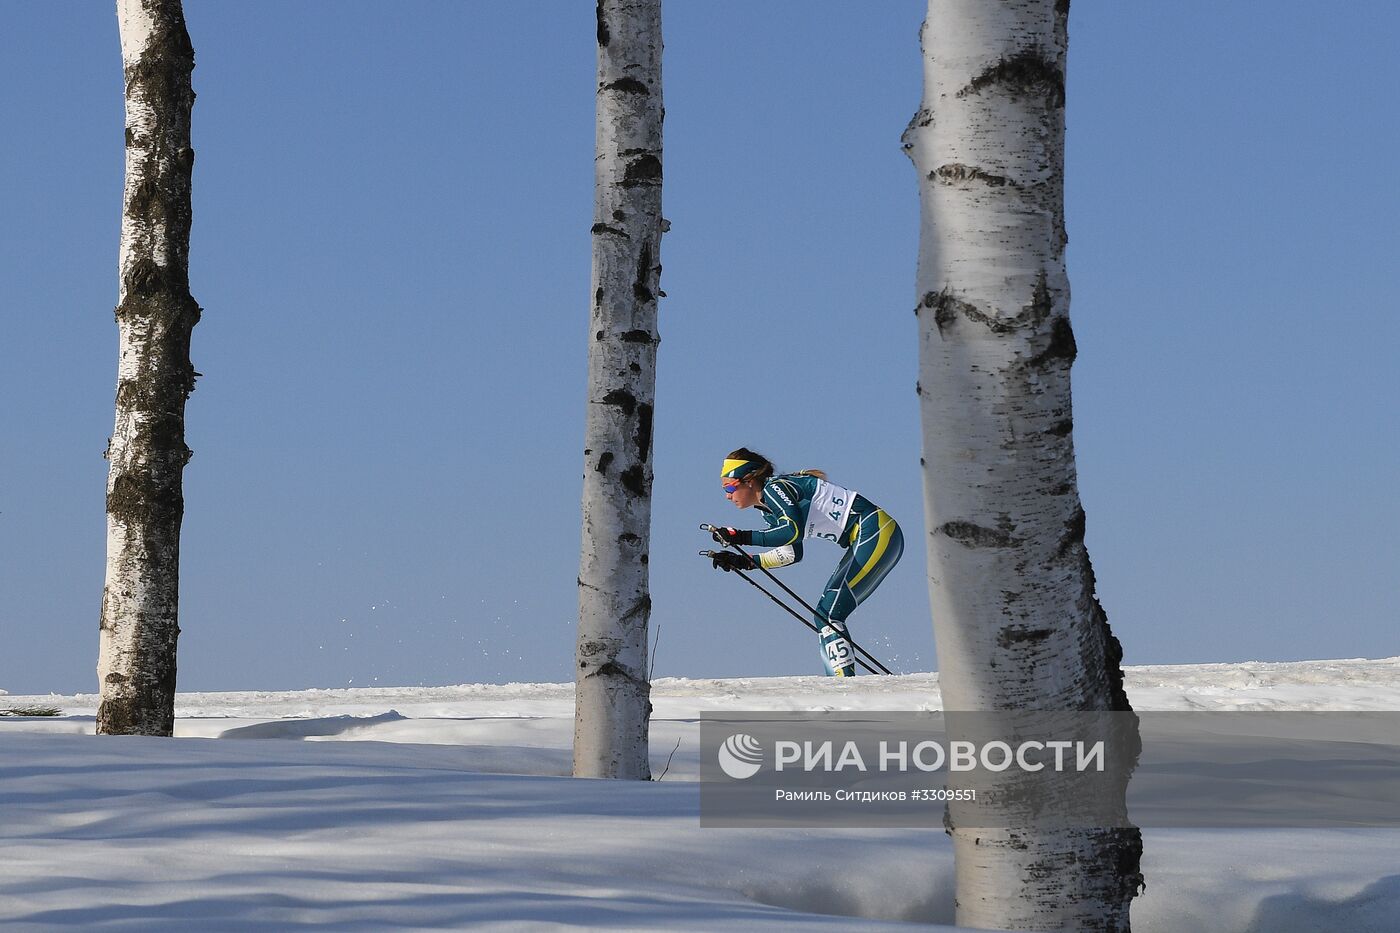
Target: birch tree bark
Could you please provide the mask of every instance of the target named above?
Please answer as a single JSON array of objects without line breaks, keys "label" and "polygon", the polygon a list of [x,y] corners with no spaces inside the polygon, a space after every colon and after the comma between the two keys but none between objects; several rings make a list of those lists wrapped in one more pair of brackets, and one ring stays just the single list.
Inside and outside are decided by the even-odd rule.
[{"label": "birch tree bark", "polygon": [[190,134],[194,58],[180,0],[117,0],[125,86],[126,120],[126,167],[119,261],[119,358],[114,431],[105,454],[110,463],[107,491],[107,559],[100,625],[98,733],[171,736],[173,728],[178,626],[179,535],[183,512],[182,471],[191,454],[184,441],[184,409],[196,377],[189,355],[191,331],[201,313],[189,291],[188,266],[193,155]]},{"label": "birch tree bark", "polygon": [[589,355],[576,667],[576,701],[573,774],[577,776],[649,780],[648,727],[651,709],[647,651],[650,608],[648,562],[653,469],[651,459],[660,264],[662,167],[661,0],[599,0],[597,7],[598,81],[596,112],[595,201]]},{"label": "birch tree bark", "polygon": [[[919,372],[930,593],[943,697],[948,710],[1131,710],[1122,686],[1121,648],[1097,599],[1078,492],[1072,435],[1070,369],[1077,351],[1069,317],[1069,287],[1064,260],[1063,169],[1067,0],[931,0],[922,34],[924,103],[905,132],[904,145],[917,169],[922,211],[918,272]],[[1141,835],[1125,818],[1119,828],[1058,831],[959,828],[957,808],[949,808],[956,861],[957,925],[1030,930],[1129,930],[1129,905],[1140,886]],[[1133,756],[1136,761],[1136,717],[1129,716]]]}]

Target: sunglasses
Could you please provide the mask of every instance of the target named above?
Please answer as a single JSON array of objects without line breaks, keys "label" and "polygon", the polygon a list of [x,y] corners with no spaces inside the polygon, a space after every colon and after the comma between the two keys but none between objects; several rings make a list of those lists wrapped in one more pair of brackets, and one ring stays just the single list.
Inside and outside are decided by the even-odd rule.
[{"label": "sunglasses", "polygon": [[721,485],[726,494],[732,494],[737,491],[741,484],[739,481],[734,481],[730,482],[726,482]]}]

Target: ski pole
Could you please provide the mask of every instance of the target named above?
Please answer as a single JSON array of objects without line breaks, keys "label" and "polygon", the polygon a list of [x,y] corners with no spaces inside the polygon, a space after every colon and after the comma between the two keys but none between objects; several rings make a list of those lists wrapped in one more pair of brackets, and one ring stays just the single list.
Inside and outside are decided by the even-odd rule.
[{"label": "ski pole", "polygon": [[[744,571],[735,569],[736,573],[747,582],[759,590],[814,632],[820,634],[820,629],[810,620],[801,615],[751,577]],[[881,673],[865,662],[863,658],[858,656],[853,659],[868,672],[872,674]],[[711,558],[718,552],[710,551],[699,551],[700,556]],[[847,641],[855,647],[847,635]]]},{"label": "ski pole", "polygon": [[[731,547],[752,561],[755,567],[762,572],[802,607],[814,616],[818,615],[817,611],[781,581],[770,571],[749,555],[738,545],[724,539],[718,532],[717,527],[703,522],[700,529],[710,532],[715,541],[725,546]],[[863,655],[883,673],[892,675],[892,672],[877,659],[853,640],[847,632],[846,639],[854,650]]]},{"label": "ski pole", "polygon": [[[710,532],[710,537],[721,544],[734,549],[753,562],[753,566],[762,571],[765,577],[782,588],[784,593],[797,600],[797,604],[813,615],[823,615],[829,623],[830,618],[812,608],[803,598],[796,594],[782,581],[777,579],[771,571],[749,556],[749,552],[730,541],[726,541],[720,534],[720,530],[707,522],[700,525],[701,530]],[[877,658],[852,640],[849,632],[845,637],[850,646],[866,657],[884,674],[893,674],[886,665],[881,664]]]}]

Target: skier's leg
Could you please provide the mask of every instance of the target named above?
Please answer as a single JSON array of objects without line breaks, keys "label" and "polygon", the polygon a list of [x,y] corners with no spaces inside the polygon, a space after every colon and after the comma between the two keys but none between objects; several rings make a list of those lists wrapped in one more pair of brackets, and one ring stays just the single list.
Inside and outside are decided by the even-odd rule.
[{"label": "skier's leg", "polygon": [[903,551],[903,535],[896,522],[882,510],[877,510],[861,520],[854,532],[855,537],[829,581],[821,601],[817,607],[816,621],[820,631],[823,662],[829,675],[855,676],[855,656],[847,638],[846,619],[878,586],[899,560]]},{"label": "skier's leg", "polygon": [[880,508],[861,521],[856,542],[852,546],[854,571],[847,582],[857,605],[864,602],[901,558],[903,551],[903,535],[897,523]]},{"label": "skier's leg", "polygon": [[853,569],[852,553],[849,549],[828,581],[823,596],[816,607],[815,622],[819,632],[819,643],[823,665],[828,676],[854,677],[856,672],[855,655],[846,637],[845,617],[856,607],[856,602],[846,582]]}]

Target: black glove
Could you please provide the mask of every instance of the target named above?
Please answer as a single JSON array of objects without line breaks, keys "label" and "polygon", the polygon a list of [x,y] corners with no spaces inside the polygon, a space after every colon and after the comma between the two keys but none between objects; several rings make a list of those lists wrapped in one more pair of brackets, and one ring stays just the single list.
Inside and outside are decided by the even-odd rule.
[{"label": "black glove", "polygon": [[716,527],[714,530],[714,537],[722,543],[741,545],[746,545],[751,542],[750,533],[745,531],[738,530],[728,527]]},{"label": "black glove", "polygon": [[756,566],[750,557],[738,553],[725,551],[711,554],[713,567],[727,572],[734,570],[752,570]]}]

